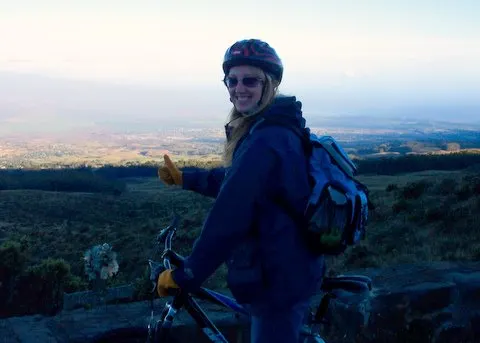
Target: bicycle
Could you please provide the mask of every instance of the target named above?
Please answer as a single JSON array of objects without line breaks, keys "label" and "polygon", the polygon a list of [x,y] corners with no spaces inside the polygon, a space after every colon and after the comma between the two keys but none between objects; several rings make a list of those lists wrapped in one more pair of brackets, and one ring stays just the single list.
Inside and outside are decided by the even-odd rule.
[{"label": "bicycle", "polygon": [[[153,302],[155,295],[157,278],[160,272],[182,264],[183,257],[172,250],[172,241],[176,233],[179,217],[175,216],[172,222],[157,235],[156,242],[157,249],[163,241],[164,247],[162,254],[163,263],[149,259],[150,279],[152,283],[151,314],[147,327],[134,327],[118,328],[102,334],[92,340],[93,343],[124,342],[167,343],[175,343],[179,342],[171,335],[172,325],[175,317],[181,309],[185,309],[205,335],[210,342],[230,343],[203,310],[196,299],[204,300],[231,310],[240,315],[249,316],[249,312],[232,298],[228,296],[202,286],[196,293],[183,293],[181,289],[172,290],[173,300],[167,301],[158,319],[154,319]],[[308,312],[308,317],[301,333],[301,343],[326,343],[318,333],[320,325],[328,324],[325,318],[330,301],[337,298],[336,291],[341,290],[353,293],[369,292],[372,288],[372,281],[369,277],[361,275],[341,275],[334,277],[324,277],[321,286],[321,292],[323,296],[316,310]]]}]

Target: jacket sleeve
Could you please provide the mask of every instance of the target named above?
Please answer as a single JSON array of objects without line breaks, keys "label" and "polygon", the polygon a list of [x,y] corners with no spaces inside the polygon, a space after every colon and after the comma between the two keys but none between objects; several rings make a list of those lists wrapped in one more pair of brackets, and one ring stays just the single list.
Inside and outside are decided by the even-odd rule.
[{"label": "jacket sleeve", "polygon": [[211,169],[193,168],[182,171],[182,176],[183,182],[182,189],[194,191],[205,196],[216,198],[217,197],[220,187],[224,179],[225,173],[225,168],[221,167]]},{"label": "jacket sleeve", "polygon": [[257,137],[253,136],[239,148],[234,162],[228,172],[214,204],[206,219],[200,235],[194,245],[190,256],[186,258],[183,267],[175,270],[172,275],[175,281],[181,288],[192,291],[198,288],[230,255],[235,246],[250,232],[255,214],[255,204],[268,196],[272,181],[272,176],[278,162],[278,155],[268,142],[275,138],[267,135],[258,135]]}]

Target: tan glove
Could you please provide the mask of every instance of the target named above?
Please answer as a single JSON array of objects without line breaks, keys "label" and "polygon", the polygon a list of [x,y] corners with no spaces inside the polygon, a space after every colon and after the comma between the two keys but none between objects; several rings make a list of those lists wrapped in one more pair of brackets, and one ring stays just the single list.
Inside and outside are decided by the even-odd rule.
[{"label": "tan glove", "polygon": [[170,159],[168,155],[164,155],[164,157],[165,165],[158,168],[158,175],[160,179],[164,184],[169,185],[182,185],[182,173]]},{"label": "tan glove", "polygon": [[179,288],[178,286],[173,279],[172,275],[172,271],[171,269],[167,269],[160,274],[157,280],[157,292],[160,297],[165,297],[169,295],[168,290],[168,289],[173,288]]}]

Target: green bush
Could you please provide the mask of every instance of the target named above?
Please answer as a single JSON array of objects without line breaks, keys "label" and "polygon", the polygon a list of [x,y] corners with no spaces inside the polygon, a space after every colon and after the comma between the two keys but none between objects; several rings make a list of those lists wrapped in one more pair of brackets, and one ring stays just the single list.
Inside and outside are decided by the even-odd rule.
[{"label": "green bush", "polygon": [[396,184],[390,184],[386,187],[385,191],[386,189],[386,192],[396,191],[398,189],[398,185]]},{"label": "green bush", "polygon": [[466,198],[468,198],[472,196],[476,196],[480,195],[480,175],[468,175],[462,178],[463,184],[462,191],[463,191]]},{"label": "green bush", "polygon": [[85,287],[84,282],[78,277],[71,274],[70,265],[65,261],[61,259],[52,259],[50,258],[43,260],[38,264],[28,266],[28,257],[23,246],[18,242],[6,241],[0,247],[0,317],[38,313],[52,315],[58,312],[63,306],[63,293],[79,290]]},{"label": "green bush", "polygon": [[27,261],[27,256],[19,243],[10,241],[5,241],[0,247],[0,315],[3,315],[6,309],[10,308],[12,305],[16,282],[23,270]]},{"label": "green bush", "polygon": [[394,214],[398,214],[398,213],[406,211],[410,209],[411,207],[410,203],[404,199],[401,199],[393,204],[392,206],[392,210]]},{"label": "green bush", "polygon": [[358,245],[351,248],[346,255],[345,263],[354,268],[360,268],[377,267],[378,265],[377,256],[376,252],[373,251],[364,245]]},{"label": "green bush", "polygon": [[152,296],[152,293],[151,293],[153,285],[149,278],[150,276],[150,271],[149,267],[145,267],[144,272],[143,274],[134,281],[134,299],[137,301],[150,300]]},{"label": "green bush", "polygon": [[457,181],[452,178],[446,178],[441,181],[436,187],[436,192],[442,195],[449,195],[454,193],[456,189],[457,185]]},{"label": "green bush", "polygon": [[445,209],[444,207],[432,207],[434,208],[430,208],[425,211],[425,218],[427,221],[428,222],[433,222],[438,221],[444,219],[446,214]]},{"label": "green bush", "polygon": [[63,307],[63,295],[65,291],[70,292],[79,289],[82,281],[79,278],[72,275],[70,271],[70,265],[62,259],[55,259],[49,258],[45,260],[42,260],[39,264],[28,267],[19,280],[17,287],[17,309],[21,309],[21,313],[41,313],[47,315],[54,315]]},{"label": "green bush", "polygon": [[20,243],[10,241],[6,241],[0,245],[0,280],[4,280],[8,276],[14,275],[18,275],[23,269],[27,259],[27,257]]},{"label": "green bush", "polygon": [[470,198],[473,194],[472,189],[471,191],[470,185],[466,184],[464,184],[457,190],[455,194],[456,194],[459,201],[464,201]]},{"label": "green bush", "polygon": [[418,199],[425,191],[430,185],[431,184],[426,181],[422,180],[423,181],[413,182],[409,183],[403,188],[402,195],[404,199]]}]

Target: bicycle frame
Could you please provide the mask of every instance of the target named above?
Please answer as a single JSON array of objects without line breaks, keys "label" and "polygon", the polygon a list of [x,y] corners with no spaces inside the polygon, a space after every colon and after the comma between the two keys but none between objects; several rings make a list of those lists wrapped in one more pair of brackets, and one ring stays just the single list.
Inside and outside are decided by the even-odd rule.
[{"label": "bicycle frame", "polygon": [[168,342],[168,338],[172,327],[173,320],[180,309],[185,309],[210,341],[215,342],[230,343],[210,319],[201,307],[195,298],[203,299],[220,305],[242,314],[248,316],[248,312],[246,311],[232,299],[214,291],[204,288],[201,291],[193,296],[190,294],[184,294],[180,291],[176,294],[171,302],[167,302],[160,317],[155,326],[155,342]]},{"label": "bicycle frame", "polygon": [[[168,338],[170,334],[174,318],[181,309],[185,309],[194,320],[210,341],[215,342],[229,343],[228,341],[220,331],[204,312],[195,298],[201,299],[222,306],[242,315],[249,316],[248,310],[246,310],[232,298],[204,287],[201,287],[199,291],[192,294],[185,293],[181,290],[177,290],[173,291],[173,300],[166,303],[159,320],[154,323],[153,316],[153,308],[148,328],[149,334],[149,338],[155,342],[168,342]],[[182,264],[184,258],[172,250],[172,241],[177,229],[178,220],[178,216],[175,216],[172,222],[168,227],[161,231],[157,237],[157,245],[164,239],[164,249],[162,254],[163,260],[163,268],[160,268],[161,264],[149,259],[149,266],[151,271],[150,278],[154,286],[152,290],[152,295],[154,295],[159,269],[170,269],[174,265],[178,266]]]},{"label": "bicycle frame", "polygon": [[[159,342],[164,343],[168,342],[174,318],[182,308],[186,310],[206,336],[211,342],[230,343],[202,309],[195,298],[208,301],[229,309],[240,315],[249,316],[249,312],[232,298],[204,287],[200,288],[198,292],[189,294],[179,290],[172,291],[173,300],[165,304],[159,319],[155,322],[153,314],[153,298],[155,293],[157,280],[160,271],[170,269],[172,265],[180,266],[183,262],[183,257],[172,250],[171,243],[177,229],[178,217],[176,215],[171,224],[160,232],[156,239],[157,245],[164,240],[163,264],[149,259],[150,279],[153,285],[152,292],[152,309],[150,321],[148,326],[149,342]],[[324,317],[328,308],[329,300],[336,298],[334,290],[341,289],[353,292],[362,292],[371,290],[371,281],[368,277],[360,275],[352,275],[350,276],[340,276],[333,278],[324,278],[322,285],[322,290],[325,294],[315,314],[311,313],[310,324],[325,324]],[[319,336],[310,332],[311,337],[318,337],[316,342],[324,342]]]}]

